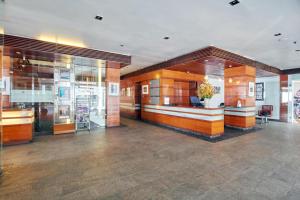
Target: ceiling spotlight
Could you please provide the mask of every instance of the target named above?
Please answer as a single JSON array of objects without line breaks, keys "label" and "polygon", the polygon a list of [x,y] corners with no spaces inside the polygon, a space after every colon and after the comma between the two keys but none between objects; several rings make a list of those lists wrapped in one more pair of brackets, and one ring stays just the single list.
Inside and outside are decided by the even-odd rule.
[{"label": "ceiling spotlight", "polygon": [[103,20],[103,17],[99,15],[96,15],[95,18],[97,20],[101,20],[99,21]]},{"label": "ceiling spotlight", "polygon": [[229,68],[233,67],[231,66],[233,65],[229,65]]},{"label": "ceiling spotlight", "polygon": [[167,36],[163,38],[163,39],[167,40],[171,38]]},{"label": "ceiling spotlight", "polygon": [[228,3],[232,6],[236,6],[234,5],[241,3],[237,0],[234,0]]},{"label": "ceiling spotlight", "polygon": [[208,60],[205,60],[205,62],[208,62]]},{"label": "ceiling spotlight", "polygon": [[283,34],[279,33],[275,33],[277,34],[274,34],[274,36],[281,36]]},{"label": "ceiling spotlight", "polygon": [[297,44],[297,41],[292,42],[295,44]]},{"label": "ceiling spotlight", "polygon": [[22,53],[18,51],[15,53],[19,55]]}]

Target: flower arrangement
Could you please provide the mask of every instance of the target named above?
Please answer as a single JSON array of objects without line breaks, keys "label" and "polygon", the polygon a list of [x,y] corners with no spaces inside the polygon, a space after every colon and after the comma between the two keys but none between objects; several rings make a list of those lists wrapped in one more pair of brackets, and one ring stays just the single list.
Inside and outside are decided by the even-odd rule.
[{"label": "flower arrangement", "polygon": [[199,97],[201,98],[208,99],[212,98],[214,94],[215,93],[214,88],[206,79],[198,88],[197,92]]}]

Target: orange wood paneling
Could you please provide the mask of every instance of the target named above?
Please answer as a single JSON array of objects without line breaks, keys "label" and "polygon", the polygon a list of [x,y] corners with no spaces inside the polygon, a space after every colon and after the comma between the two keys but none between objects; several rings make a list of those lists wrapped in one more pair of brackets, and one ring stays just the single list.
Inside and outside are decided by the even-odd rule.
[{"label": "orange wood paneling", "polygon": [[75,124],[73,123],[69,123],[71,124],[54,124],[54,128],[53,126],[54,131],[54,135],[64,134],[69,133],[74,133],[75,131]]},{"label": "orange wood paneling", "polygon": [[242,106],[255,106],[255,95],[252,97],[248,96],[249,86],[249,82],[254,82],[255,84],[256,74],[256,70],[254,67],[246,66],[241,66],[239,67],[227,68],[224,70],[225,86],[225,105],[228,106],[233,106],[233,107],[237,106],[237,101],[240,100],[242,104]]},{"label": "orange wood paneling", "polygon": [[118,96],[110,96],[108,90],[109,92],[109,82],[120,83],[120,63],[113,62],[107,61],[106,76],[107,96],[106,105],[107,111],[107,115],[106,126],[108,127],[112,127],[119,126],[120,124],[120,95]]},{"label": "orange wood paneling", "polygon": [[288,102],[282,102],[282,94],[283,96],[285,92],[286,96],[288,92],[288,75],[286,75],[282,74],[281,76],[280,74],[280,92],[281,96],[280,101],[280,121],[284,122],[288,122]]},{"label": "orange wood paneling", "polygon": [[2,130],[3,132],[3,144],[15,144],[28,142],[32,141],[32,124],[21,124],[19,125],[4,125]]},{"label": "orange wood paneling", "polygon": [[255,126],[256,123],[255,116],[247,117],[239,116],[225,115],[224,117],[224,121],[225,125],[228,125],[236,127],[245,128],[250,128],[254,126]]},{"label": "orange wood paneling", "polygon": [[222,135],[224,132],[224,121],[220,120],[221,121],[213,121],[213,122],[194,119],[179,117],[161,114],[142,111],[142,119],[148,121],[166,125],[191,131],[211,137]]}]

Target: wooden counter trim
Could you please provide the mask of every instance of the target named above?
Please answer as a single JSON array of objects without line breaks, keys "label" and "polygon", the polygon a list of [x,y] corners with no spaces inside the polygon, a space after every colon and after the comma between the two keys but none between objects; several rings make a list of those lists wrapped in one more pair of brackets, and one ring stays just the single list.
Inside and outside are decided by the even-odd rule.
[{"label": "wooden counter trim", "polygon": [[185,112],[177,111],[166,110],[160,109],[156,109],[144,107],[142,111],[146,112],[155,113],[163,115],[175,116],[178,117],[194,119],[199,120],[208,121],[212,122],[213,121],[217,121],[224,120],[224,115],[222,114],[213,115],[209,115],[205,114],[197,113],[194,114]]},{"label": "wooden counter trim", "polygon": [[71,123],[67,124],[54,124],[54,135],[64,134],[69,133],[74,133],[75,131],[75,123]]},{"label": "wooden counter trim", "polygon": [[35,116],[32,115],[30,116],[26,116],[12,117],[4,117],[0,118],[1,120],[6,119],[18,119],[27,118],[31,118]]},{"label": "wooden counter trim", "polygon": [[143,108],[157,109],[162,110],[173,111],[189,113],[199,114],[212,115],[223,115],[224,113],[224,109],[222,108],[203,108],[185,107],[169,106],[151,105],[144,105]]},{"label": "wooden counter trim", "polygon": [[234,107],[225,107],[225,109],[223,110],[228,111],[256,111],[256,107],[240,107],[242,108]]},{"label": "wooden counter trim", "polygon": [[140,110],[141,109],[141,105],[139,104],[124,103],[120,103],[120,108],[123,109],[136,110]]},{"label": "wooden counter trim", "polygon": [[254,116],[257,114],[254,112],[235,112],[225,111],[225,113],[223,114],[228,115],[238,116],[247,117]]}]

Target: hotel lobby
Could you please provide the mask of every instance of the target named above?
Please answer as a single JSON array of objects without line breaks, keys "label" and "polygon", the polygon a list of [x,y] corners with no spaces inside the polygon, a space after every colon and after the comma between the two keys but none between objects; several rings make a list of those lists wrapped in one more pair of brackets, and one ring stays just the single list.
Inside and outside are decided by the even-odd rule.
[{"label": "hotel lobby", "polygon": [[164,1],[86,1],[67,2],[58,0],[46,1],[29,0],[22,2],[14,0],[1,0],[0,5],[0,84],[0,199],[172,199],[300,199],[300,64],[300,31],[297,25],[300,21],[300,2],[296,0],[285,2],[267,0],[199,1],[184,2]]}]

